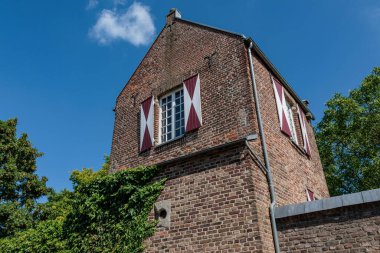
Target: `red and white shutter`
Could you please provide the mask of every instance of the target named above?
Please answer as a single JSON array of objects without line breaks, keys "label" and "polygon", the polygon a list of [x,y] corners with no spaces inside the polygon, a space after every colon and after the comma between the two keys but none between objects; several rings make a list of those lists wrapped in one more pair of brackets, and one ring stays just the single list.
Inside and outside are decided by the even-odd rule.
[{"label": "red and white shutter", "polygon": [[200,83],[199,74],[189,78],[183,82],[184,90],[184,105],[185,127],[185,133],[199,128],[202,124],[201,102],[200,91]]},{"label": "red and white shutter", "polygon": [[315,199],[314,192],[308,189],[306,189],[307,199],[309,201],[314,201]]},{"label": "red and white shutter", "polygon": [[140,114],[140,152],[146,151],[147,150],[151,147],[153,146],[154,140],[154,101],[153,97],[150,97],[141,103]]},{"label": "red and white shutter", "polygon": [[280,123],[280,127],[281,131],[290,137],[292,136],[289,123],[290,121],[287,111],[287,107],[284,92],[284,88],[282,84],[274,78],[272,76],[272,81],[274,90],[277,107],[278,114]]},{"label": "red and white shutter", "polygon": [[306,153],[310,158],[311,155],[310,146],[307,131],[306,122],[306,118],[304,113],[302,109],[297,103],[297,109],[300,123],[303,140],[303,147]]}]

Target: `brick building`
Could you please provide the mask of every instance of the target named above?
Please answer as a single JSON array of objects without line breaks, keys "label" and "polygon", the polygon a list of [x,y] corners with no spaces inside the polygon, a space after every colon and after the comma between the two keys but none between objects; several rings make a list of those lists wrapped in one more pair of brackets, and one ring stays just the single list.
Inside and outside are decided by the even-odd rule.
[{"label": "brick building", "polygon": [[244,36],[182,19],[178,11],[172,9],[166,18],[166,24],[118,97],[115,109],[115,120],[111,156],[111,170],[115,171],[143,165],[158,165],[162,167],[161,177],[167,177],[168,181],[155,207],[155,211],[160,220],[160,226],[155,235],[147,240],[146,252],[274,252],[275,228],[274,207],[299,203],[329,196],[311,124],[313,116],[306,104],[298,96],[254,42]]}]

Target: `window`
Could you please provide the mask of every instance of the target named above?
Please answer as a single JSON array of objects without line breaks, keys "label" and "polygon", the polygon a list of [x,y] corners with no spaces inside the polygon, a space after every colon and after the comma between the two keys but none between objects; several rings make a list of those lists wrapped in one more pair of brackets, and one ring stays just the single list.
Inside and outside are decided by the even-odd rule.
[{"label": "window", "polygon": [[298,144],[297,133],[296,131],[294,118],[293,113],[292,106],[286,100],[286,105],[288,117],[290,122],[289,121],[289,126],[291,131],[292,139],[296,144]]},{"label": "window", "polygon": [[314,192],[309,189],[306,189],[307,201],[314,201],[319,199],[317,197],[316,199]]},{"label": "window", "polygon": [[160,131],[159,135],[160,143],[164,143],[171,140],[179,137],[183,135],[185,131],[184,116],[184,98],[183,87],[165,96],[160,99]]}]

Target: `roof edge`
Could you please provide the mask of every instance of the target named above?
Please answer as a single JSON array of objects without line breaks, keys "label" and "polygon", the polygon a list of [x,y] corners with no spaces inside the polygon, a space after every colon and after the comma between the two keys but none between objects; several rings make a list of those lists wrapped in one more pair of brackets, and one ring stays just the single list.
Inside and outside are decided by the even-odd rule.
[{"label": "roof edge", "polygon": [[254,51],[264,62],[270,69],[278,80],[284,85],[287,90],[298,103],[305,112],[307,113],[307,112],[311,114],[311,119],[315,119],[314,115],[311,111],[297,94],[291,86],[271,62],[268,58],[259,47],[256,42],[252,39],[252,43]]},{"label": "roof edge", "polygon": [[228,34],[233,36],[238,37],[242,39],[243,39],[247,38],[242,34],[237,33],[233,32],[223,29],[207,25],[201,23],[188,20],[181,18],[175,18],[175,21],[179,21],[181,22],[190,24],[195,25],[206,28],[213,30],[217,32],[220,32]]},{"label": "roof edge", "polygon": [[[131,75],[128,80],[124,85],[122,89],[119,93],[116,99],[116,103],[117,105],[117,101],[118,103],[119,98],[123,92],[126,88],[128,84],[139,68],[144,60],[152,49],[154,44],[155,44],[158,39],[165,29],[166,27],[165,25],[158,34],[155,39],[152,43],[147,51]],[[115,106],[116,109],[116,105]]]},{"label": "roof edge", "polygon": [[[274,66],[259,47],[257,43],[252,39],[253,50],[264,62],[269,68],[278,80],[281,81],[287,90],[294,98],[305,112],[311,114],[311,119],[315,120],[315,117],[308,107],[305,105],[290,85],[280,73]],[[207,25],[176,17],[173,20],[177,21],[210,29],[216,32],[220,32],[228,35],[236,37],[242,40],[243,44],[247,37],[243,34],[241,34],[222,29],[215,27]],[[149,48],[147,52],[142,59],[118,95],[116,99],[116,103],[119,99],[119,98],[125,89],[131,79],[143,61],[147,56],[149,52],[161,34],[168,25],[164,25],[164,26],[153,42]]]},{"label": "roof edge", "polygon": [[[287,90],[294,98],[305,112],[309,112],[311,115],[311,117],[314,121],[315,117],[308,107],[304,104],[302,100],[296,93],[291,86],[285,79],[271,62],[268,58],[259,47],[257,43],[252,39],[251,39],[253,47],[253,51],[260,57],[269,68],[278,80],[284,85]],[[243,34],[241,34],[222,29],[215,27],[192,21],[180,18],[175,18],[176,21],[178,21],[194,25],[199,26],[213,30],[217,32],[221,32],[226,34],[240,38],[244,41],[244,40],[249,39]]]}]

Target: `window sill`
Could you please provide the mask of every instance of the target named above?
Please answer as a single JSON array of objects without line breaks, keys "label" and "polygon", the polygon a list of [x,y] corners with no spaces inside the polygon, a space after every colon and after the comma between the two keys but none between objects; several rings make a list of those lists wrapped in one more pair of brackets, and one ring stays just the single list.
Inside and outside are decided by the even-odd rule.
[{"label": "window sill", "polygon": [[289,140],[291,143],[293,147],[295,147],[296,150],[301,154],[310,160],[310,158],[306,153],[303,148],[298,145],[297,143],[290,139]]},{"label": "window sill", "polygon": [[182,135],[177,137],[163,143],[160,143],[154,146],[155,149],[158,148],[165,146],[179,140],[184,138],[185,136],[185,134]]},{"label": "window sill", "polygon": [[305,150],[297,143],[291,138],[289,137],[285,134],[283,135],[286,136],[288,140],[291,144],[300,154],[304,156],[308,159],[311,160],[309,156],[307,154]]}]

